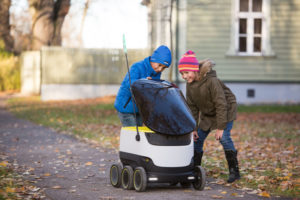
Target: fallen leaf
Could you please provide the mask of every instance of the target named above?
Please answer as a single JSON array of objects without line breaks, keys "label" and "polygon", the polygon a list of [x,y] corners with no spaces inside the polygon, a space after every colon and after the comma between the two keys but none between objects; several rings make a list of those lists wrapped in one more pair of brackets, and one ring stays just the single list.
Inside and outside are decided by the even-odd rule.
[{"label": "fallen leaf", "polygon": [[275,171],[277,173],[281,172],[281,169],[280,168],[276,168]]},{"label": "fallen leaf", "polygon": [[32,186],[34,187],[30,188],[30,189],[32,192],[36,192],[40,190],[40,188]]},{"label": "fallen leaf", "polygon": [[6,186],[5,191],[8,193],[14,193],[16,189],[15,188],[7,187]]},{"label": "fallen leaf", "polygon": [[34,171],[35,169],[31,167],[27,170],[30,171]]},{"label": "fallen leaf", "polygon": [[216,183],[220,185],[223,184],[225,184],[225,181],[222,179],[219,180],[218,179]]},{"label": "fallen leaf", "polygon": [[252,180],[254,177],[253,176],[249,174],[249,175],[245,177],[248,178],[250,180]]},{"label": "fallen leaf", "polygon": [[94,163],[90,162],[86,162],[85,165],[88,166],[92,165]]},{"label": "fallen leaf", "polygon": [[288,181],[284,181],[280,183],[280,187],[282,191],[284,191],[288,189],[290,184],[290,182]]},{"label": "fallen leaf", "polygon": [[46,177],[48,177],[52,175],[50,173],[46,173],[42,175]]},{"label": "fallen leaf", "polygon": [[215,195],[210,196],[215,199],[222,199],[223,197],[224,196]]},{"label": "fallen leaf", "polygon": [[266,176],[261,176],[256,180],[259,181],[264,181],[265,177]]},{"label": "fallen leaf", "polygon": [[227,191],[222,191],[221,194],[227,194]]},{"label": "fallen leaf", "polygon": [[249,194],[257,194],[259,192],[257,190],[253,190],[253,191],[246,192]]},{"label": "fallen leaf", "polygon": [[4,161],[0,163],[0,166],[6,167],[8,163],[7,161]]},{"label": "fallen leaf", "polygon": [[19,187],[21,188],[16,188],[16,192],[20,193],[24,193],[25,191],[25,187]]},{"label": "fallen leaf", "polygon": [[57,185],[58,186],[53,186],[52,189],[62,189],[62,187]]},{"label": "fallen leaf", "polygon": [[270,194],[268,192],[264,191],[264,192],[257,194],[260,196],[270,198]]},{"label": "fallen leaf", "polygon": [[244,187],[240,190],[247,191],[251,191],[253,189],[245,187]]},{"label": "fallen leaf", "polygon": [[294,182],[299,183],[300,183],[300,178],[299,178],[294,181]]}]

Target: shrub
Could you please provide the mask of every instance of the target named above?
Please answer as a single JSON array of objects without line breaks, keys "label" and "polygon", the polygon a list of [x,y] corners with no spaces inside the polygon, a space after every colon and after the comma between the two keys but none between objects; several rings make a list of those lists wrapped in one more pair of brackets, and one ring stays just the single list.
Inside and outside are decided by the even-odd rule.
[{"label": "shrub", "polygon": [[4,91],[15,90],[19,91],[20,89],[21,84],[20,71],[19,58],[8,52],[4,50],[0,46],[0,91]]}]

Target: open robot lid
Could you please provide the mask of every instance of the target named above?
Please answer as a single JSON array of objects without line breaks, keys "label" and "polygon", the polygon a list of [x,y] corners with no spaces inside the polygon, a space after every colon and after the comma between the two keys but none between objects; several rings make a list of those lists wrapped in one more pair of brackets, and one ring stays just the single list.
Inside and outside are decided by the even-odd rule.
[{"label": "open robot lid", "polygon": [[142,116],[144,124],[152,130],[159,133],[169,135],[182,135],[187,134],[193,131],[196,125],[196,123],[193,117],[179,88],[173,84],[166,81],[158,80],[153,80],[142,79],[135,81],[132,85],[132,91],[140,113]]}]

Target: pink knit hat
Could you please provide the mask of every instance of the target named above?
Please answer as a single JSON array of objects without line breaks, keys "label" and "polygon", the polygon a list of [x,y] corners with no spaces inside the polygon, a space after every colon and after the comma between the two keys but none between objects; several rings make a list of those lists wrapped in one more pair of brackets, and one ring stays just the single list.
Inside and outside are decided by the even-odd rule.
[{"label": "pink knit hat", "polygon": [[178,68],[179,72],[184,71],[199,71],[199,63],[194,52],[190,50],[183,55],[179,62]]}]

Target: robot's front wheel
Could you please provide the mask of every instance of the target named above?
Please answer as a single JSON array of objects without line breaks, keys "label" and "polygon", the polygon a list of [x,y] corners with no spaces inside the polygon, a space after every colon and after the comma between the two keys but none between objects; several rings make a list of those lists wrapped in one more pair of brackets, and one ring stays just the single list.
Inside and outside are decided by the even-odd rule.
[{"label": "robot's front wheel", "polygon": [[147,177],[145,169],[142,167],[138,167],[134,170],[133,179],[133,184],[136,191],[139,192],[145,191],[147,186]]},{"label": "robot's front wheel", "polygon": [[125,189],[129,190],[133,189],[133,170],[131,166],[125,166],[122,171],[121,175],[121,179],[122,187]]},{"label": "robot's front wheel", "polygon": [[195,181],[193,183],[194,188],[197,190],[203,190],[205,186],[206,182],[206,177],[205,170],[200,166],[196,166],[195,169]]},{"label": "robot's front wheel", "polygon": [[110,172],[110,181],[112,185],[113,186],[118,188],[119,186],[120,188],[121,182],[121,176],[122,168],[123,168],[121,163],[119,163],[111,165]]}]

